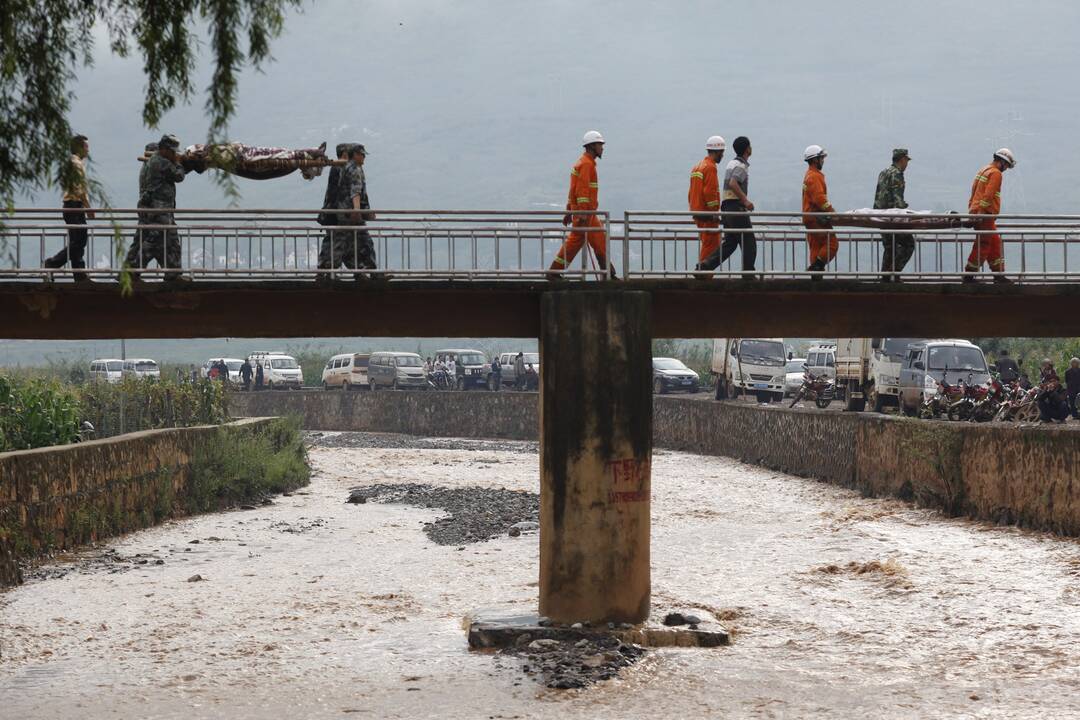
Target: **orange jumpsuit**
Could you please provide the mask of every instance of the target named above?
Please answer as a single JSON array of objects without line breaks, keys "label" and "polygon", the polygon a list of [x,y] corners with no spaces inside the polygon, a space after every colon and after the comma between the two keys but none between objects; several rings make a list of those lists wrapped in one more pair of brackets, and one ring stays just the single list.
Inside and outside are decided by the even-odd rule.
[{"label": "orange jumpsuit", "polygon": [[[602,230],[603,224],[598,216],[589,216],[575,215],[572,219],[573,230],[569,232],[551,267],[552,270],[565,270],[574,259],[586,241],[594,251],[600,268],[606,271],[607,266],[605,234]],[[571,170],[570,186],[566,211],[596,211],[598,207],[598,182],[595,159],[585,152]],[[601,231],[583,232],[577,228],[595,228]]]},{"label": "orange jumpsuit", "polygon": [[[995,216],[1000,213],[1001,199],[1002,171],[992,163],[979,171],[973,182],[968,210],[969,214],[975,214]],[[993,272],[1003,272],[1005,268],[1001,236],[995,232],[988,232],[976,236],[973,246],[965,267],[966,272],[977,272],[985,260]],[[975,229],[982,231],[996,231],[996,223],[993,216],[984,221],[976,222]]]},{"label": "orange jumpsuit", "polygon": [[[720,208],[720,192],[717,165],[711,156],[707,156],[691,170],[688,196],[689,210],[694,211],[718,212]],[[704,231],[699,233],[700,241],[699,264],[719,249],[721,238],[720,230],[706,231],[710,229],[718,229],[720,225],[718,217],[702,218],[695,216],[694,220],[698,228]]]},{"label": "orange jumpsuit", "polygon": [[[802,196],[803,212],[833,212],[834,209],[827,197],[827,189],[824,175],[820,169],[809,166],[804,179]],[[838,250],[838,238],[835,233],[813,232],[807,234],[810,264],[820,261],[826,264],[834,258]],[[802,221],[808,230],[823,230],[831,228],[831,223],[822,222],[821,218],[804,216]]]}]

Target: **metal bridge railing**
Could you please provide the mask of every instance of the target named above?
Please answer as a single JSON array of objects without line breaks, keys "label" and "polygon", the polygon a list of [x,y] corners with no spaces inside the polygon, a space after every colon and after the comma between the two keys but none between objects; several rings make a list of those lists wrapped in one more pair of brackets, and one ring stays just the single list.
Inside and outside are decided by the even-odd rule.
[{"label": "metal bridge railing", "polygon": [[[144,239],[154,232],[175,231],[180,243],[182,274],[193,279],[257,280],[262,279],[315,279],[320,276],[351,278],[357,269],[338,262],[320,269],[319,252],[330,229],[341,234],[347,246],[359,251],[362,231],[368,233],[374,246],[378,271],[402,279],[529,280],[544,278],[569,229],[563,226],[564,211],[371,211],[377,219],[362,225],[321,226],[316,221],[319,210],[239,210],[175,209],[174,225],[140,224],[137,209],[96,210],[96,218],[85,225],[88,235],[85,255],[88,275],[93,279],[115,278],[141,229]],[[72,272],[69,267],[45,269],[42,262],[67,246],[70,227],[63,222],[61,208],[49,209],[16,209],[6,217],[0,216],[0,278],[32,280],[69,280]],[[607,273],[583,250],[560,275],[571,280],[607,279]],[[130,268],[135,275],[161,276],[163,269],[155,262],[145,262],[149,251]],[[575,215],[595,215],[602,226],[594,232],[606,243],[611,234],[608,213],[571,213]]]},{"label": "metal bridge railing", "polygon": [[[1080,216],[1032,215],[999,215],[996,230],[976,230],[972,223],[987,218],[963,214],[890,215],[882,213],[807,214],[834,219],[832,230],[807,230],[803,224],[804,213],[740,213],[752,221],[757,253],[754,271],[742,269],[742,249],[738,249],[713,272],[695,272],[703,229],[696,225],[693,218],[707,215],[718,219],[735,213],[626,212],[620,241],[624,246],[622,273],[627,278],[743,277],[784,278],[817,277],[880,281],[882,276],[883,235],[908,235],[915,239],[915,252],[900,275],[904,281],[960,282],[976,236],[996,233],[1002,237],[1006,277],[1021,282],[1068,282],[1080,280]],[[810,273],[808,233],[824,237],[834,232],[839,240],[837,254],[821,273]],[[883,221],[889,221],[890,227],[880,227]],[[986,260],[979,251],[977,260]],[[720,228],[725,238],[729,231]]]},{"label": "metal bridge railing", "polygon": [[[754,270],[742,270],[742,251],[738,249],[713,272],[695,272],[701,238],[693,216],[731,217],[732,213],[692,213],[684,211],[631,211],[615,222],[604,212],[594,213],[602,226],[589,231],[604,244],[613,267],[627,279],[760,277],[764,279],[811,278],[807,234],[836,233],[840,244],[836,256],[817,277],[881,281],[882,235],[909,235],[915,239],[915,252],[900,276],[907,282],[959,282],[975,236],[990,233],[970,226],[976,215],[903,215],[916,225],[878,227],[885,214],[836,214],[834,230],[807,231],[801,212],[749,212],[758,251]],[[319,253],[328,229],[316,223],[317,210],[259,209],[176,209],[174,226],[139,224],[138,209],[97,211],[97,218],[87,223],[86,269],[93,279],[115,278],[139,228],[148,231],[175,230],[180,242],[182,274],[191,278],[231,280],[349,278],[357,271],[351,267],[319,268]],[[356,249],[361,239],[352,232],[368,232],[374,245],[379,271],[405,280],[542,280],[568,233],[562,211],[375,211],[376,219],[362,226],[336,226]],[[996,223],[1003,241],[1006,276],[1023,283],[1061,283],[1080,279],[1080,216],[1001,215]],[[45,269],[42,262],[66,246],[69,226],[64,223],[61,208],[17,209],[0,218],[0,279],[69,281],[70,268]],[[579,281],[608,279],[586,246],[562,274],[566,279]],[[160,277],[162,270],[154,262],[149,269],[133,268],[134,274]],[[719,228],[721,241],[730,232]]]}]

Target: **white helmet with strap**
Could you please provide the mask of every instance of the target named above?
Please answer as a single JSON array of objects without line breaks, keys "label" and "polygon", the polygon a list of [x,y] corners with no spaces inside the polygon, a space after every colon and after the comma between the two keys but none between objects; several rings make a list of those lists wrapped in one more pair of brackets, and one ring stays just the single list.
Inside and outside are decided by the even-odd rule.
[{"label": "white helmet with strap", "polygon": [[590,130],[584,134],[583,141],[583,145],[587,146],[587,145],[595,143],[603,143],[605,142],[604,138],[600,132],[595,130]]},{"label": "white helmet with strap", "polygon": [[804,161],[808,161],[820,157],[827,157],[827,153],[823,147],[815,144],[807,147],[804,152]]},{"label": "white helmet with strap", "polygon": [[1010,149],[1006,148],[1001,148],[994,153],[994,158],[1000,159],[1010,168],[1015,167],[1016,163],[1015,157]]},{"label": "white helmet with strap", "polygon": [[715,135],[708,138],[706,144],[706,151],[724,151],[726,148],[726,144],[724,138],[718,135]]}]

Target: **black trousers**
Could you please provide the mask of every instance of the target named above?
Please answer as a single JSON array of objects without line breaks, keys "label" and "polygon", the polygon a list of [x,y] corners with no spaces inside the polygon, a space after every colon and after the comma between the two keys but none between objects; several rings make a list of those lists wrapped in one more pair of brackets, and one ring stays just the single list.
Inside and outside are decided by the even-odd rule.
[{"label": "black trousers", "polygon": [[[88,239],[87,220],[85,207],[81,201],[69,201],[63,203],[64,209],[71,208],[71,211],[65,211],[62,215],[67,226],[68,241],[66,247],[44,262],[45,267],[61,267],[70,260],[71,269],[85,269],[86,265],[84,257]],[[84,274],[76,273],[76,279],[84,279]]]},{"label": "black trousers", "polygon": [[914,253],[915,247],[915,237],[909,233],[900,234],[882,234],[883,250],[883,255],[881,263],[881,272],[886,273],[890,272],[897,273],[902,271]]},{"label": "black trousers", "polygon": [[1067,398],[1070,414],[1075,418],[1080,418],[1080,408],[1077,407],[1077,395],[1080,394],[1080,388],[1069,388],[1067,391]]},{"label": "black trousers", "polygon": [[[751,271],[755,269],[756,257],[756,238],[753,232],[747,232],[753,227],[749,215],[723,217],[724,239],[720,248],[704,260],[698,267],[702,270],[713,270],[719,266],[731,256],[737,248],[741,247],[742,253],[742,271]],[[721,205],[721,212],[745,212],[745,208],[739,200],[724,200]]]}]

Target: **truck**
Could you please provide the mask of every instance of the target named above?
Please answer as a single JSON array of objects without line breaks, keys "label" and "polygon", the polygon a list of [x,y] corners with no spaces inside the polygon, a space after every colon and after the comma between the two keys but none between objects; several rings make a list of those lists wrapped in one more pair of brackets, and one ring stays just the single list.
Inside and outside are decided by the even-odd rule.
[{"label": "truck", "polygon": [[908,344],[923,342],[923,338],[837,338],[836,343],[836,386],[839,393],[843,393],[848,411],[862,411],[869,405],[874,412],[882,413],[887,406],[898,407],[900,366],[906,354]]},{"label": "truck", "polygon": [[786,375],[786,353],[783,338],[721,338],[713,340],[711,371],[716,377],[716,400],[734,398],[743,393],[754,393],[760,401],[783,401]]}]

